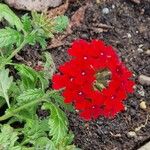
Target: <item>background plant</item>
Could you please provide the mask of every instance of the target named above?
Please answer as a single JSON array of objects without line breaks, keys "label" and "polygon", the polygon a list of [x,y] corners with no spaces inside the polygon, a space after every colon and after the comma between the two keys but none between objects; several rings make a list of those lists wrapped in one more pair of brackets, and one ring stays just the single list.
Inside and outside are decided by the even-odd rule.
[{"label": "background plant", "polygon": [[[45,63],[43,63],[42,69],[38,71],[34,69],[23,64],[17,64],[12,62],[12,58],[27,44],[33,45],[38,42],[44,50],[46,47],[46,38],[52,38],[54,33],[61,32],[65,29],[68,23],[67,17],[63,16],[59,16],[55,18],[49,18],[44,14],[39,14],[36,12],[32,12],[32,17],[26,14],[20,20],[5,4],[0,4],[0,21],[5,20],[8,27],[0,29],[0,45],[1,51],[0,62],[0,108],[1,112],[0,123],[0,150],[78,150],[75,146],[71,144],[73,140],[73,135],[68,129],[68,120],[66,115],[63,110],[71,109],[71,106],[63,103],[63,99],[60,94],[61,91],[56,91],[49,88],[50,80],[52,76],[55,71],[55,66],[49,53],[44,53]],[[9,68],[5,69],[7,64],[11,65],[15,69],[16,74],[14,78]],[[41,118],[38,114],[38,109],[47,115],[44,116],[42,114]]]},{"label": "background plant", "polygon": [[7,25],[7,26],[1,29],[0,30],[0,44],[1,54],[0,61],[1,59],[0,69],[2,69],[6,64],[10,62],[13,57],[27,44],[34,45],[38,42],[44,50],[46,47],[46,39],[51,38],[52,38],[55,33],[61,32],[67,27],[68,23],[68,18],[65,16],[59,16],[52,18],[48,18],[46,14],[47,13],[43,13],[39,14],[36,12],[32,12],[30,17],[28,14],[26,14],[20,18],[15,15],[16,14],[12,12],[8,6],[4,4],[0,4],[0,21],[5,20]]}]

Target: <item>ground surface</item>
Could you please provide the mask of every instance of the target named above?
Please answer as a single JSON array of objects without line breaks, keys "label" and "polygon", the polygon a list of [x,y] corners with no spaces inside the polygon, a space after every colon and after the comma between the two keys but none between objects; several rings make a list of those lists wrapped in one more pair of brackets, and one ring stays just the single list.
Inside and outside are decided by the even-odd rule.
[{"label": "ground surface", "polygon": [[[136,82],[136,86],[135,93],[129,96],[125,103],[127,109],[123,112],[116,116],[114,119],[110,120],[104,118],[100,118],[94,121],[89,122],[85,122],[78,117],[78,115],[70,113],[69,115],[70,125],[71,130],[75,133],[75,139],[74,141],[76,145],[84,150],[135,150],[146,143],[150,140],[150,116],[148,119],[148,115],[150,111],[150,87],[141,85],[138,81],[138,77],[142,74],[150,76],[150,55],[146,53],[150,47],[150,0],[141,0],[141,3],[139,4],[134,3],[129,0],[104,0],[99,4],[96,3],[96,0],[92,0],[93,6],[88,8],[87,8],[84,19],[82,23],[79,27],[73,28],[73,33],[65,38],[65,45],[55,48],[49,50],[52,54],[55,62],[58,66],[69,59],[68,58],[66,51],[68,47],[69,43],[78,38],[81,38],[89,40],[94,39],[102,39],[108,44],[112,45],[116,48],[119,55],[128,67],[132,70],[134,74],[134,78]],[[21,55],[25,59],[19,61],[29,64],[33,64],[40,59],[40,53],[39,55],[40,48],[37,46],[33,48],[26,47]],[[69,8],[66,14],[70,17],[73,15],[76,10],[85,4],[85,1],[79,2],[74,3],[70,4]],[[146,110],[142,110],[139,105],[142,100],[146,101],[147,108]],[[103,28],[99,27],[100,24],[104,24],[108,25],[107,29],[103,31]],[[103,13],[105,7],[109,9],[109,11],[107,14]],[[139,127],[143,124],[142,128]]]},{"label": "ground surface", "polygon": [[[109,2],[105,2],[98,5],[93,3],[93,7],[87,9],[85,14],[85,18],[81,26],[75,29],[74,30],[73,34],[66,39],[66,43],[72,41],[77,38],[83,38],[88,40],[93,39],[102,39],[108,44],[112,45],[116,48],[118,53],[122,59],[126,64],[134,73],[137,86],[135,93],[128,98],[125,103],[126,103],[127,110],[118,115],[114,120],[108,120],[103,118],[99,118],[98,120],[90,122],[83,122],[78,116],[71,114],[69,115],[70,121],[70,125],[75,135],[75,144],[84,150],[135,150],[143,144],[150,140],[150,117],[148,120],[146,126],[137,131],[135,136],[131,137],[128,132],[133,131],[140,126],[145,123],[148,116],[148,111],[150,107],[150,87],[140,85],[137,79],[140,74],[144,74],[150,77],[150,56],[147,55],[146,52],[150,47],[150,1],[142,0],[140,4],[136,4],[126,0],[109,0]],[[64,53],[67,47],[68,46],[64,46],[58,48],[51,51],[57,64],[60,64],[67,60]],[[98,32],[98,25],[101,23],[106,24],[113,27],[106,32]],[[147,111],[143,111],[139,106],[141,100],[144,100],[148,105]],[[68,12],[71,16],[75,10],[81,6],[75,4],[69,7],[73,8]],[[102,11],[104,7],[109,9],[109,14],[103,14]]]}]

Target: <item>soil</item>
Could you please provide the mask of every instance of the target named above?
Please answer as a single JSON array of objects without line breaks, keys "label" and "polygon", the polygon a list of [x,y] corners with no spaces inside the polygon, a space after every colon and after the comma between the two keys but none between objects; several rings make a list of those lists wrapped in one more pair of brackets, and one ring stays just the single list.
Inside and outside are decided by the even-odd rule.
[{"label": "soil", "polygon": [[[69,58],[66,51],[68,48],[70,43],[79,38],[85,39],[90,41],[92,39],[100,39],[104,40],[107,44],[111,44],[116,50],[123,62],[133,71],[136,84],[135,93],[129,96],[125,102],[126,110],[118,115],[113,119],[109,119],[101,118],[88,122],[83,121],[77,114],[70,113],[68,115],[70,123],[70,128],[75,135],[74,143],[83,150],[136,150],[142,145],[150,141],[150,119],[149,115],[150,109],[150,86],[141,85],[138,81],[138,77],[142,74],[150,76],[150,55],[146,54],[146,52],[150,47],[150,0],[143,0],[138,4],[129,0],[100,0],[99,4],[96,3],[96,0],[92,0],[92,6],[86,9],[85,17],[80,27],[73,28],[73,33],[65,38],[65,44],[62,46],[48,50],[52,55],[57,67],[61,64],[67,61]],[[24,48],[24,51],[20,54],[22,58],[21,62],[25,63],[27,62],[33,65],[37,63],[41,58],[40,55],[40,48],[37,46],[33,47],[28,47]],[[66,13],[70,18],[77,9],[85,5],[88,1],[83,0],[82,2],[72,2],[69,7],[68,11]],[[142,99],[147,103],[147,110],[142,110],[139,105]],[[135,134],[131,136],[128,132],[133,131],[138,128],[139,129]],[[103,29],[99,24],[105,24],[107,29]],[[108,8],[108,13],[104,13],[104,8]]]},{"label": "soil", "polygon": [[[76,39],[80,38],[88,40],[95,39],[100,39],[104,40],[107,44],[111,44],[117,51],[122,60],[133,71],[136,84],[135,94],[129,96],[127,100],[125,101],[126,111],[119,114],[113,119],[100,118],[94,121],[86,122],[79,118],[77,114],[69,114],[70,127],[75,135],[75,144],[79,147],[84,150],[135,150],[150,140],[150,118],[148,118],[150,105],[150,87],[140,85],[138,81],[138,76],[142,74],[150,76],[150,56],[147,55],[146,52],[150,47],[150,0],[144,0],[139,4],[134,3],[129,0],[112,0],[104,1],[98,4],[93,0],[93,6],[87,9],[85,15],[84,21],[83,21],[81,26],[73,29],[73,33],[65,39],[65,45],[54,49],[50,50],[54,58],[55,63],[59,65],[68,60],[66,51],[69,43]],[[79,4],[77,3],[72,4],[67,12],[68,16],[72,16],[77,9],[84,5],[85,1]],[[143,124],[146,126],[137,131],[134,137],[129,136],[127,132],[133,131]],[[99,28],[99,24],[105,24],[111,27],[108,31],[102,32]],[[142,110],[139,105],[141,100],[145,101],[148,107],[146,111]],[[105,7],[109,9],[109,14],[103,14],[102,11]]]}]

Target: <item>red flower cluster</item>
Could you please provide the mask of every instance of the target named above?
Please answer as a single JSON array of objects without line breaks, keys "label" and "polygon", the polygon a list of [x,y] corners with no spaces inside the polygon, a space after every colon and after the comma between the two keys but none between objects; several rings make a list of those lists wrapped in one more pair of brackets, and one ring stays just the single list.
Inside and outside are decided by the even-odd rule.
[{"label": "red flower cluster", "polygon": [[[53,88],[57,90],[58,89],[64,88],[63,94],[65,103],[73,103],[76,109],[80,111],[80,116],[86,120],[90,120],[92,118],[96,118],[100,116],[111,117],[115,116],[120,111],[124,110],[123,100],[127,98],[127,94],[133,92],[133,88],[134,82],[129,79],[132,75],[132,74],[119,59],[117,55],[111,46],[106,46],[105,43],[99,40],[93,40],[90,44],[86,41],[82,40],[78,40],[73,43],[72,47],[68,51],[69,55],[73,57],[71,61],[67,62],[59,67],[60,74],[55,74],[52,79],[53,84]],[[93,86],[96,80],[97,82],[96,74],[103,69],[109,70],[111,74],[111,79],[107,87],[103,88],[101,91],[97,89]]]}]

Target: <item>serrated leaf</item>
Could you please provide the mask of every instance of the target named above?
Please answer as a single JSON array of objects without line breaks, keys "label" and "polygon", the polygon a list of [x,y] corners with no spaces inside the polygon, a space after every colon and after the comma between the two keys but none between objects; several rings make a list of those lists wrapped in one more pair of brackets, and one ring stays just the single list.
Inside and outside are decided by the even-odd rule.
[{"label": "serrated leaf", "polygon": [[22,16],[22,21],[24,29],[27,33],[30,33],[32,30],[32,26],[31,17],[27,14],[26,14]]},{"label": "serrated leaf", "polygon": [[38,33],[42,36],[46,38],[52,38],[53,36],[53,28],[55,24],[54,22],[51,18],[47,18],[49,17],[44,13],[42,13],[40,14],[34,11],[32,13],[32,18],[33,26],[35,30],[38,30]]},{"label": "serrated leaf", "polygon": [[52,57],[50,53],[46,52],[44,53],[45,59],[44,70],[44,74],[47,79],[51,79],[56,70],[56,67]]},{"label": "serrated leaf", "polygon": [[31,121],[29,125],[28,122],[26,123],[24,128],[23,131],[25,138],[28,139],[29,142],[35,145],[37,139],[41,138],[42,137],[46,137],[47,135],[46,131],[47,133],[49,130],[48,121],[47,119],[41,120],[37,119],[39,118],[34,119],[36,118],[32,119],[32,123]]},{"label": "serrated leaf", "polygon": [[23,29],[23,26],[20,20],[15,14],[7,5],[0,3],[0,22],[3,18],[8,21],[8,23],[12,26],[16,26],[17,30],[20,31]]},{"label": "serrated leaf", "polygon": [[21,43],[23,39],[23,35],[19,32],[11,28],[8,28],[8,27],[4,29],[0,29],[0,48],[6,47],[11,45],[16,44],[17,46]]},{"label": "serrated leaf", "polygon": [[9,107],[10,107],[9,99],[8,92],[9,88],[10,88],[13,81],[13,77],[9,77],[9,70],[7,69],[1,69],[0,72],[0,96],[4,98],[5,98],[6,101]]},{"label": "serrated leaf", "polygon": [[71,111],[69,112],[74,112],[74,109],[72,105],[70,104],[66,104],[64,103],[64,99],[60,94],[58,91],[54,91],[52,95],[50,95],[50,98],[54,100],[58,106],[62,107],[66,110]]},{"label": "serrated leaf", "polygon": [[55,25],[53,29],[56,33],[61,32],[63,32],[67,27],[69,23],[69,20],[67,16],[59,16],[55,18],[54,21]]},{"label": "serrated leaf", "polygon": [[56,144],[60,144],[58,143],[60,142],[64,139],[67,134],[68,130],[68,120],[64,112],[58,107],[54,104],[50,102],[49,103],[45,103],[43,106],[43,108],[48,109],[51,111],[51,115],[49,119],[50,131],[49,135],[53,137],[52,138],[51,140]]},{"label": "serrated leaf", "polygon": [[56,149],[55,144],[50,140],[46,137],[43,137],[39,138],[36,140],[35,147],[36,150],[59,150],[57,149]]},{"label": "serrated leaf", "polygon": [[26,41],[29,43],[27,44],[34,45],[37,43],[39,43],[43,50],[44,49],[45,49],[47,45],[46,39],[47,38],[43,36],[37,32],[31,32],[31,34],[30,34],[26,37]]},{"label": "serrated leaf", "polygon": [[14,131],[12,127],[11,127],[7,124],[6,124],[1,127],[0,138],[0,150],[21,150],[21,147],[16,145],[18,137],[18,133]]},{"label": "serrated leaf", "polygon": [[41,36],[37,36],[36,38],[36,42],[38,42],[42,48],[42,49],[46,49],[47,45],[46,38]]},{"label": "serrated leaf", "polygon": [[43,97],[44,95],[44,94],[43,90],[39,89],[30,89],[26,91],[23,91],[23,93],[17,97],[18,104],[21,105],[31,101],[36,100]]},{"label": "serrated leaf", "polygon": [[45,76],[40,72],[36,72],[33,68],[26,66],[23,64],[15,64],[15,68],[18,70],[18,74],[19,74],[21,78],[20,82],[22,83],[20,83],[22,90],[25,90],[38,88],[42,88],[42,90],[44,90],[48,87],[49,81],[43,77]]},{"label": "serrated leaf", "polygon": [[19,76],[20,74],[21,80],[22,83],[21,83],[24,90],[32,89],[36,88],[37,80],[38,79],[36,71],[29,67],[24,65],[25,64],[15,64],[15,68],[18,72]]}]

